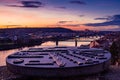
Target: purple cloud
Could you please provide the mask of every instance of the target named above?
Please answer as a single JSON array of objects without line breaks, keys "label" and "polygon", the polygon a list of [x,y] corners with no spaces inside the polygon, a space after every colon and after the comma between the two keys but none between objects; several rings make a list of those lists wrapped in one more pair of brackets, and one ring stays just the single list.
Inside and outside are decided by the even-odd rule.
[{"label": "purple cloud", "polygon": [[90,23],[84,25],[88,26],[95,26],[93,27],[102,26],[112,26],[110,25],[115,26],[120,26],[120,15],[112,15],[114,16],[109,16],[106,18],[101,18],[102,20],[106,19],[107,21],[100,23]]},{"label": "purple cloud", "polygon": [[56,7],[56,8],[65,9],[67,8],[63,6],[60,7]]},{"label": "purple cloud", "polygon": [[78,0],[73,0],[69,2],[72,4],[74,4],[85,5],[86,3],[82,1]]},{"label": "purple cloud", "polygon": [[96,18],[93,20],[108,20],[108,18]]},{"label": "purple cloud", "polygon": [[79,17],[84,17],[86,15],[79,15]]},{"label": "purple cloud", "polygon": [[43,4],[41,2],[37,1],[20,1],[20,4],[22,5],[16,5],[18,4],[14,5],[9,5],[7,6],[15,7],[19,7],[30,8],[34,8],[43,7]]},{"label": "purple cloud", "polygon": [[70,22],[74,22],[72,21],[60,21],[57,23],[64,24]]}]

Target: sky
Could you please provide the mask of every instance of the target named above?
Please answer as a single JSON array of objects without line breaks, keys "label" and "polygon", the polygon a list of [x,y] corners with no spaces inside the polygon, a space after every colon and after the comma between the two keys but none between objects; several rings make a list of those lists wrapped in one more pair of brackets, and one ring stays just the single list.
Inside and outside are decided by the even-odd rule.
[{"label": "sky", "polygon": [[94,30],[105,30],[120,31],[120,0],[0,0],[0,28],[5,28],[24,27],[62,27],[71,29],[76,30],[83,30],[87,29]]}]

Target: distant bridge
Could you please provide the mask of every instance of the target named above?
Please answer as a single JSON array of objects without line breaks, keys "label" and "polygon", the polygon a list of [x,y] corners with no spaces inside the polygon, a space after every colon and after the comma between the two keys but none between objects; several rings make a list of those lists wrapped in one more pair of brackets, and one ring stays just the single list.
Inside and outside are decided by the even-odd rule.
[{"label": "distant bridge", "polygon": [[[92,40],[77,40],[77,42],[90,42],[94,40]],[[69,41],[65,41],[68,42],[75,42],[75,40],[67,40]],[[60,42],[62,42],[61,40]],[[63,42],[64,42],[64,41],[63,40]]]}]

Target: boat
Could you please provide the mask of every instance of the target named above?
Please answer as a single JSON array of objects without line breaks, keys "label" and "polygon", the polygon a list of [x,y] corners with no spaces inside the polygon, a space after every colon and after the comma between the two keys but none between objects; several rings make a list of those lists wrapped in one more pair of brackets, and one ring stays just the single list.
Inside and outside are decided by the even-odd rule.
[{"label": "boat", "polygon": [[58,46],[60,47],[53,47],[35,48],[30,48],[30,49],[17,52],[10,55],[6,58],[6,62],[8,70],[16,74],[31,76],[48,77],[65,77],[72,76],[85,75],[89,75],[99,73],[101,72],[109,69],[111,56],[110,52],[107,51],[102,49],[93,48],[69,47],[62,47]]}]

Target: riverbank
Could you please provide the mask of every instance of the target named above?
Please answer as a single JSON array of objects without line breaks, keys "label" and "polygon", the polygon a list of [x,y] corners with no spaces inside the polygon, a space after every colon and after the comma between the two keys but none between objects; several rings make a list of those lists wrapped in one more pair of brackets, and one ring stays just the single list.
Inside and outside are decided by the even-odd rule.
[{"label": "riverbank", "polygon": [[26,47],[30,47],[40,45],[43,43],[50,41],[56,42],[57,41],[63,41],[71,39],[74,39],[74,37],[69,37],[65,36],[67,37],[63,37],[55,38],[57,37],[48,38],[38,39],[34,39],[26,40],[25,42],[21,40],[22,41],[18,41],[15,43],[16,42],[8,43],[3,43],[5,44],[1,43],[0,44],[0,51],[14,49]]},{"label": "riverbank", "polygon": [[0,45],[0,51],[5,50],[15,49],[25,47],[29,47],[37,45],[41,45],[43,43],[42,40],[31,40],[25,43],[21,42],[19,42],[10,44],[6,44]]},{"label": "riverbank", "polygon": [[98,74],[87,76],[79,76],[75,77],[63,78],[53,78],[49,79],[51,78],[46,79],[48,78],[43,78],[29,77],[18,75],[12,73],[8,71],[6,66],[1,66],[0,69],[0,80],[56,80],[54,79],[59,80],[67,80],[65,79],[70,80],[120,80],[120,66],[111,65],[110,68],[110,70],[106,72]]}]

